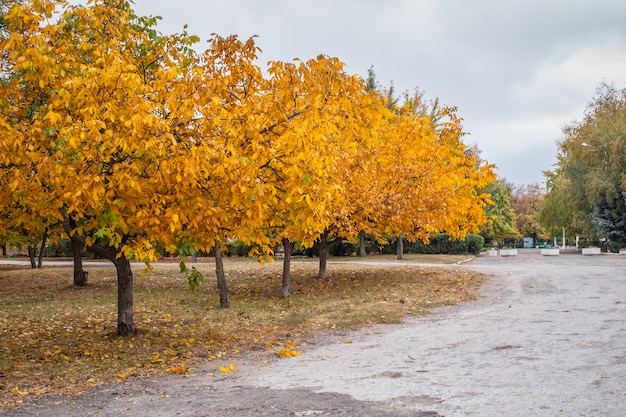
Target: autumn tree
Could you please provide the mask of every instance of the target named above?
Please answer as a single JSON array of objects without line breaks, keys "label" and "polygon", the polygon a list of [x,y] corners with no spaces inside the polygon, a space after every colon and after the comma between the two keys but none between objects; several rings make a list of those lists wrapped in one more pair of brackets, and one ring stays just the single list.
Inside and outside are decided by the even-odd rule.
[{"label": "autumn tree", "polygon": [[[332,205],[325,211],[329,226],[319,242],[344,238],[353,241],[360,231],[364,231],[380,238],[387,235],[427,240],[431,233],[447,231],[454,237],[462,238],[470,231],[475,231],[485,220],[483,208],[488,196],[477,191],[493,178],[491,166],[479,163],[478,159],[461,140],[462,129],[454,108],[441,108],[437,114],[441,121],[434,124],[429,114],[424,116],[416,102],[407,102],[399,112],[392,112],[379,95],[368,94],[373,111],[360,114],[362,123],[357,123],[350,132],[352,148],[342,151],[341,163],[337,163],[332,178],[344,195],[340,204]],[[323,278],[325,272],[321,267],[319,277]]]},{"label": "autumn tree", "polygon": [[580,233],[582,229],[575,224],[570,208],[572,207],[571,195],[565,191],[567,187],[561,181],[568,181],[552,172],[549,171],[544,173],[546,177],[546,194],[541,203],[538,215],[538,219],[542,227],[554,237],[565,231],[567,236],[572,236]]},{"label": "autumn tree", "polygon": [[[268,88],[262,95],[263,108],[267,110],[265,127],[261,129],[263,141],[258,153],[261,158],[259,182],[265,186],[265,195],[270,214],[267,226],[276,243],[282,242],[285,248],[283,280],[283,295],[288,296],[290,291],[289,268],[290,249],[294,243],[304,248],[328,244],[329,213],[342,204],[344,197],[343,190],[335,175],[337,166],[351,160],[351,152],[357,147],[352,132],[360,125],[363,115],[373,111],[368,105],[361,78],[346,74],[343,70],[344,64],[336,58],[320,56],[305,62],[297,61],[291,63],[279,62],[270,63]],[[327,249],[325,245],[320,252],[320,269],[324,271]]]},{"label": "autumn tree", "polygon": [[521,237],[516,228],[516,217],[511,204],[514,185],[507,183],[504,179],[498,178],[490,183],[483,189],[483,192],[490,195],[490,199],[493,203],[486,206],[485,211],[486,211],[487,221],[480,229],[480,233],[484,238],[493,239],[496,244],[501,244],[503,239]]},{"label": "autumn tree", "polygon": [[536,183],[531,184],[524,184],[514,187],[512,196],[511,203],[516,219],[516,229],[524,236],[532,237],[534,242],[545,233],[540,223],[538,218],[541,205],[545,192],[544,188]]},{"label": "autumn tree", "polygon": [[378,191],[384,198],[381,205],[375,208],[378,217],[375,221],[374,233],[379,236],[390,234],[400,241],[404,235],[408,240],[427,240],[431,234],[446,231],[456,238],[462,238],[486,220],[481,210],[488,202],[487,195],[479,191],[493,176],[492,167],[482,161],[462,141],[463,132],[454,108],[438,108],[438,103],[425,104],[421,93],[417,90],[414,96],[406,96],[403,103],[389,123],[384,150],[386,164],[377,176],[384,182]]},{"label": "autumn tree", "polygon": [[[23,209],[28,210],[28,208],[17,205],[14,202],[4,199],[0,206],[0,241],[3,247],[3,252],[6,252],[6,245],[11,245],[16,244],[23,245],[27,245],[31,259],[31,266],[34,268],[38,266],[41,267],[41,256],[46,239],[41,237],[46,237],[49,226],[46,220],[38,217],[35,213],[24,213]],[[15,5],[23,2],[19,0],[2,0],[0,3],[0,38],[5,41],[9,38],[11,33],[6,16],[9,10]],[[3,84],[11,77],[15,75],[6,51],[2,50],[0,57],[3,69],[1,78]],[[34,257],[38,246],[41,241],[40,260],[36,263]],[[8,187],[7,178],[0,178],[0,188]]]},{"label": "autumn tree", "polygon": [[193,243],[195,248],[214,249],[216,256],[216,274],[221,307],[229,307],[229,293],[223,267],[222,252],[227,240],[236,238],[260,248],[255,254],[269,251],[270,239],[266,234],[264,227],[268,221],[266,186],[261,175],[262,166],[267,163],[266,152],[268,146],[265,131],[270,128],[270,116],[263,104],[267,84],[261,70],[255,62],[259,51],[252,38],[242,41],[235,35],[224,38],[216,35],[209,42],[209,48],[203,53],[197,77],[194,81],[198,86],[190,98],[195,104],[195,127],[193,153],[185,166],[199,168],[199,173],[192,188],[187,191],[186,207],[178,213],[176,219],[185,230],[185,240]]},{"label": "autumn tree", "polygon": [[196,39],[185,34],[164,36],[156,32],[156,18],[136,16],[126,1],[90,1],[87,6],[72,6],[64,1],[32,2],[11,9],[7,15],[11,37],[1,44],[16,75],[6,81],[0,94],[1,127],[3,134],[0,140],[0,168],[7,183],[2,192],[3,201],[22,201],[28,195],[28,204],[41,215],[52,216],[63,225],[68,234],[115,265],[118,279],[118,334],[127,335],[135,330],[132,294],[133,280],[130,259],[153,260],[157,254],[153,242],[174,246],[180,229],[171,206],[179,202],[184,189],[182,171],[190,149],[186,143],[188,122],[194,115],[193,109],[185,107],[184,96],[188,91],[179,89],[190,74],[194,58],[190,46]]},{"label": "autumn tree", "polygon": [[549,174],[554,186],[548,191],[546,211],[558,212],[560,217],[567,220],[566,227],[591,237],[602,236],[617,242],[626,242],[626,204],[623,197],[626,192],[626,151],[626,89],[620,90],[606,83],[599,85],[592,100],[588,105],[582,120],[572,123],[563,130],[564,135],[559,144],[559,153],[555,170]]},{"label": "autumn tree", "polygon": [[[375,173],[352,190],[365,190],[368,184],[375,184],[371,189],[378,199],[370,201],[357,191],[352,199],[353,204],[357,209],[351,217],[355,218],[364,213],[371,217],[360,217],[360,223],[380,239],[390,235],[395,237],[398,260],[402,258],[404,236],[410,240],[425,239],[432,233],[452,227],[451,219],[465,217],[472,230],[485,219],[479,212],[453,213],[452,208],[484,206],[488,201],[485,194],[476,188],[492,177],[491,166],[480,160],[473,150],[462,142],[463,132],[455,107],[441,107],[438,99],[427,100],[423,92],[417,89],[411,94],[405,92],[401,100],[395,97],[393,83],[388,89],[377,86],[374,73],[371,69],[368,74],[367,87],[378,94],[384,102],[387,112],[383,117],[386,121],[377,133],[381,138],[375,149],[375,156],[370,163],[367,156],[358,159],[359,175],[369,169],[361,169],[368,163],[373,164],[370,170]],[[457,205],[448,203],[447,199],[456,200]],[[371,208],[362,207],[369,202]]]}]

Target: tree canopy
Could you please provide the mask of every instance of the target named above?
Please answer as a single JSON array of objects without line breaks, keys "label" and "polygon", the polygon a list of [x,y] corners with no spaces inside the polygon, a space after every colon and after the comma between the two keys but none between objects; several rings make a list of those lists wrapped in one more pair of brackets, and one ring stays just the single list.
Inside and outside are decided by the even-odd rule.
[{"label": "tree canopy", "polygon": [[483,237],[492,239],[498,243],[502,243],[503,239],[521,237],[516,225],[516,214],[513,209],[511,201],[513,197],[513,186],[502,179],[498,179],[488,184],[483,192],[488,193],[493,204],[487,206],[486,209],[488,220],[480,229],[480,233]]},{"label": "tree canopy", "polygon": [[603,237],[617,242],[626,243],[626,164],[626,90],[620,90],[611,85],[604,83],[599,86],[582,119],[571,124],[563,130],[564,135],[559,144],[558,160],[554,171],[547,173],[549,181],[549,191],[542,209],[542,217],[547,226],[553,226],[559,223],[573,232],[592,237]]},{"label": "tree canopy", "polygon": [[83,7],[60,1],[32,1],[12,7],[7,14],[9,36],[1,42],[7,67],[0,92],[0,159],[2,215],[0,229],[40,224],[61,225],[67,234],[114,263],[118,273],[118,333],[123,335],[133,332],[131,260],[155,261],[161,250],[183,254],[192,250],[208,250],[236,237],[271,255],[272,247],[287,239],[307,248],[330,239],[353,239],[361,231],[427,240],[431,233],[446,232],[460,239],[486,221],[485,208],[490,196],[481,191],[494,177],[491,166],[478,158],[463,142],[462,121],[454,107],[434,107],[427,115],[420,95],[390,105],[384,94],[369,89],[363,78],[347,74],[340,59],[321,55],[307,61],[271,62],[266,73],[257,65],[259,50],[253,39],[214,36],[202,54],[193,49],[198,38],[185,32],[166,36],[157,30],[158,18],[135,15],[128,0],[93,0]]}]

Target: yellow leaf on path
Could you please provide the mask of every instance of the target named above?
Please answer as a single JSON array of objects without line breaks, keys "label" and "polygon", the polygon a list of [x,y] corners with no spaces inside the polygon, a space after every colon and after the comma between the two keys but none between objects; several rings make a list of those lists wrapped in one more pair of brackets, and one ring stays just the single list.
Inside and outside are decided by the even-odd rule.
[{"label": "yellow leaf on path", "polygon": [[236,370],[237,369],[237,365],[233,363],[230,363],[228,366],[224,367],[225,366],[220,366],[220,371],[223,373],[230,373]]},{"label": "yellow leaf on path", "polygon": [[169,373],[174,374],[185,374],[186,372],[186,368],[184,367],[177,367],[175,368],[170,368],[166,371]]},{"label": "yellow leaf on path", "polygon": [[299,351],[292,350],[288,348],[283,348],[275,353],[277,357],[283,358],[299,356],[301,355],[301,352]]},{"label": "yellow leaf on path", "polygon": [[163,360],[160,355],[159,353],[155,353],[152,358],[151,361],[153,363],[159,363],[163,362]]}]

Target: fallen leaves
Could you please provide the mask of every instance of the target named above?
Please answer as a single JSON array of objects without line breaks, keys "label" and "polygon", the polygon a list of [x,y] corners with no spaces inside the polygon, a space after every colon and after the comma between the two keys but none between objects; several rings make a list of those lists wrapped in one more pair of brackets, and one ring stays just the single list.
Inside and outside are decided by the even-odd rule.
[{"label": "fallen leaves", "polygon": [[301,351],[297,351],[296,348],[297,348],[295,343],[289,342],[285,344],[283,348],[275,352],[275,355],[281,358],[293,357],[301,355]]},{"label": "fallen leaves", "polygon": [[237,369],[237,365],[233,363],[228,364],[230,365],[224,366],[220,366],[220,371],[223,373],[231,373],[233,372]]},{"label": "fallen leaves", "polygon": [[182,366],[176,367],[172,367],[167,369],[167,372],[171,374],[177,374],[181,375],[186,373],[188,369],[187,366],[183,365]]},{"label": "fallen leaves", "polygon": [[[481,275],[469,275],[464,271],[405,267],[376,268],[360,265],[331,265],[327,280],[320,282],[316,279],[316,263],[294,262],[292,269],[293,295],[289,300],[281,299],[280,280],[281,263],[268,264],[263,267],[252,261],[227,260],[226,266],[233,304],[230,309],[219,309],[215,282],[209,280],[192,293],[188,290],[186,280],[173,265],[155,265],[153,271],[141,277],[142,266],[138,266],[135,284],[135,320],[139,331],[130,338],[115,337],[115,270],[111,267],[89,267],[90,285],[79,289],[71,286],[72,268],[20,269],[0,269],[0,304],[5,314],[0,316],[0,409],[23,403],[25,399],[45,395],[74,395],[83,393],[90,387],[155,374],[187,375],[195,364],[210,360],[221,361],[220,373],[233,373],[237,368],[233,360],[240,360],[252,350],[260,355],[288,358],[300,355],[305,344],[302,340],[320,329],[351,329],[367,324],[381,322],[399,322],[406,314],[424,314],[428,308],[470,299],[482,280]],[[209,277],[213,272],[214,264],[197,265]]]}]

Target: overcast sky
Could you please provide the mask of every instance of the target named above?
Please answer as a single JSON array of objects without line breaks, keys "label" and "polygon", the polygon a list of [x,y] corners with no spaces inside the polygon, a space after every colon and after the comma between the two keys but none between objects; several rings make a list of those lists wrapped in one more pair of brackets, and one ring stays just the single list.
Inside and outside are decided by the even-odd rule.
[{"label": "overcast sky", "polygon": [[213,32],[223,36],[238,34],[242,40],[257,34],[256,44],[262,49],[261,63],[274,60],[289,61],[296,57],[305,60],[324,54],[346,62],[346,72],[366,77],[368,68],[373,67],[378,82],[385,87],[393,83],[397,92],[422,90],[429,99],[438,97],[443,104],[458,107],[467,136],[466,143],[478,145],[484,158],[497,166],[499,175],[516,184],[544,183],[542,171],[550,169],[555,161],[556,143],[564,126],[582,117],[585,108],[601,82],[614,83],[617,88],[626,88],[626,0],[255,0],[135,0],[134,9],[138,14],[163,16],[158,28],[164,33],[180,32],[185,24],[205,42]]}]

